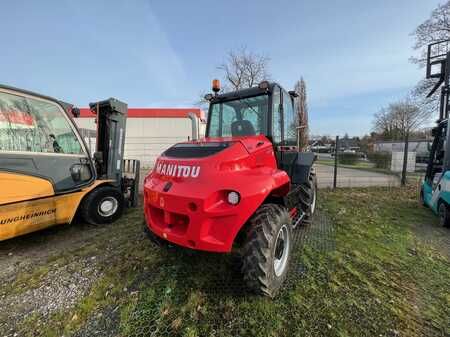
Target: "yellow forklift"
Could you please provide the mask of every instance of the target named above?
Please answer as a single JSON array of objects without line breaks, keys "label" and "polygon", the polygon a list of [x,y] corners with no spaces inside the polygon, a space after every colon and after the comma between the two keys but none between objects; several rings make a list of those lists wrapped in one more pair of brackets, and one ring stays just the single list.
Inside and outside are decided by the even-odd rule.
[{"label": "yellow forklift", "polygon": [[0,241],[59,224],[70,223],[78,212],[83,220],[91,224],[111,223],[120,217],[125,207],[134,207],[138,205],[140,161],[123,159],[127,110],[127,104],[113,98],[90,104],[90,109],[96,116],[97,131],[96,150],[92,157],[72,117],[79,116],[79,109],[53,98],[0,84]]}]

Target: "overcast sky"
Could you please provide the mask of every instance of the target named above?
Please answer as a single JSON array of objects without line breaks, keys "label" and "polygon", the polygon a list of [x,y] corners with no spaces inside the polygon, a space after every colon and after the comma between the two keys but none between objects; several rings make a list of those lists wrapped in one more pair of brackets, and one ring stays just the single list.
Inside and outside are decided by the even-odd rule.
[{"label": "overcast sky", "polygon": [[2,24],[2,50],[0,54],[1,82],[50,95],[84,107],[92,101],[113,96],[126,102],[132,107],[191,106],[198,100],[200,93],[209,89],[211,79],[222,75],[216,66],[224,60],[226,52],[246,45],[249,50],[269,56],[271,77],[287,89],[291,89],[298,78],[303,75],[308,85],[310,126],[313,134],[340,134],[361,135],[370,131],[373,113],[388,102],[403,97],[425,73],[407,60],[412,54],[413,38],[411,34],[417,25],[429,17],[431,11],[442,1],[432,0],[395,0],[363,1],[359,0],[245,1],[214,1],[84,0],[32,1],[16,0],[3,2],[0,17]]}]

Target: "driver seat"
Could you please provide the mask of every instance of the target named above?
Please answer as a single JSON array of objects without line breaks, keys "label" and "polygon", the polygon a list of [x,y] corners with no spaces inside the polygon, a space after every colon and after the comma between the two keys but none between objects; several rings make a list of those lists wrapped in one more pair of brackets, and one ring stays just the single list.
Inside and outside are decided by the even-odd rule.
[{"label": "driver seat", "polygon": [[247,120],[242,120],[240,121],[236,121],[231,124],[231,133],[233,137],[238,136],[255,136],[256,134],[255,128],[251,122]]}]

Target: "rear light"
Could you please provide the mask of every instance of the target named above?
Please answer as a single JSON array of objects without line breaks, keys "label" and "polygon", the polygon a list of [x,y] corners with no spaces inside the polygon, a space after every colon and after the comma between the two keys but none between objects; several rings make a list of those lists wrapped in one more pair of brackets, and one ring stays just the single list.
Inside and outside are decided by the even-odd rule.
[{"label": "rear light", "polygon": [[232,191],[228,193],[227,198],[228,203],[232,205],[237,205],[240,201],[240,197],[239,193],[235,191]]}]

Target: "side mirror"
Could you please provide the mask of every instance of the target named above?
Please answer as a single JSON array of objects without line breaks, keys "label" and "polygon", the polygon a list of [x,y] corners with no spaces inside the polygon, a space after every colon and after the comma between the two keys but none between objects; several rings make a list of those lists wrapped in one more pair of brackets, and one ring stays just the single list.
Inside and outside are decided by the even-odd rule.
[{"label": "side mirror", "polygon": [[77,182],[86,181],[92,178],[91,172],[88,165],[84,164],[75,164],[70,167],[70,170],[71,176],[74,182]]},{"label": "side mirror", "polygon": [[76,182],[80,182],[81,180],[81,165],[77,164],[74,164],[70,169],[71,176],[73,181]]},{"label": "side mirror", "polygon": [[78,118],[80,115],[80,109],[76,107],[73,107],[71,111],[73,116],[76,118]]},{"label": "side mirror", "polygon": [[297,92],[293,90],[292,90],[288,92],[291,97],[295,98],[299,96]]},{"label": "side mirror", "polygon": [[213,95],[210,93],[209,93],[205,95],[204,98],[206,101],[211,101],[213,99]]}]

